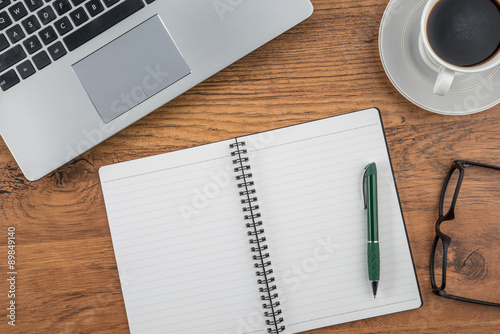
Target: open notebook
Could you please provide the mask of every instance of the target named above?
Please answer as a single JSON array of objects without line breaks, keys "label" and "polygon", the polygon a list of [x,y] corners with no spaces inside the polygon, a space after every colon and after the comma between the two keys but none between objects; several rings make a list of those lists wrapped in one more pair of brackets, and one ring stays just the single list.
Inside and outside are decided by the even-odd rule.
[{"label": "open notebook", "polygon": [[[376,108],[330,118],[104,167],[99,170],[129,324],[132,333],[272,333],[279,332],[294,333],[345,322],[417,308],[421,306],[421,298],[379,113]],[[366,215],[363,205],[361,182],[364,166],[375,161],[379,170],[379,224],[381,252],[381,277],[378,294],[374,300],[368,277],[366,256],[367,235]]]}]

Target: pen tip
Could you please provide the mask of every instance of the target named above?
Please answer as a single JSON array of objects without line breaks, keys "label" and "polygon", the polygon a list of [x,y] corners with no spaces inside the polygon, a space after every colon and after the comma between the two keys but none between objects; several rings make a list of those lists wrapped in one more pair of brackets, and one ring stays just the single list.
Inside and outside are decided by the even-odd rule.
[{"label": "pen tip", "polygon": [[374,281],[370,282],[372,283],[373,295],[375,299],[376,297],[378,286],[378,281]]}]

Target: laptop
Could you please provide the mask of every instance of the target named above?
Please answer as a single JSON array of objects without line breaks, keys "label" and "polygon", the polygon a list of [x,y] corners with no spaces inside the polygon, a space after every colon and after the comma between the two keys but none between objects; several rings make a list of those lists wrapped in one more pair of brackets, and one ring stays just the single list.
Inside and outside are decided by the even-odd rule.
[{"label": "laptop", "polygon": [[313,9],[309,0],[0,0],[0,133],[27,179],[37,180],[101,142],[305,19],[312,14]]}]

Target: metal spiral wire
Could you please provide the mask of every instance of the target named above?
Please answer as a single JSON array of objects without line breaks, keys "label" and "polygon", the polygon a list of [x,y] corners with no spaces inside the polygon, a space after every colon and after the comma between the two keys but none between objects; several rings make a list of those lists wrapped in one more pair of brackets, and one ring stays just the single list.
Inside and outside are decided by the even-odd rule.
[{"label": "metal spiral wire", "polygon": [[278,299],[279,295],[276,291],[277,289],[273,275],[270,258],[264,230],[260,212],[254,183],[251,179],[253,176],[252,174],[245,142],[240,142],[236,139],[236,143],[230,144],[230,148],[235,150],[230,153],[233,158],[232,162],[235,166],[234,171],[236,174],[235,178],[238,182],[239,194],[242,198],[241,201],[244,219],[247,221],[246,226],[248,230],[247,234],[250,238],[248,242],[252,245],[250,249],[253,254],[254,267],[258,269],[255,274],[258,276],[257,284],[262,285],[259,289],[263,303],[264,315],[267,318],[265,322],[268,327],[267,333],[282,333],[285,329],[283,317],[279,317],[282,313]]}]

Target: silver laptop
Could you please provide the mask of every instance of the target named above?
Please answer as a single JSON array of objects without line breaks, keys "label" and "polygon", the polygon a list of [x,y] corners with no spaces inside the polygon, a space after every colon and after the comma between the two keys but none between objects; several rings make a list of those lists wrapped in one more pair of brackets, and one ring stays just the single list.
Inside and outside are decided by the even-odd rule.
[{"label": "silver laptop", "polygon": [[0,0],[0,133],[27,179],[36,180],[74,158],[222,69],[310,16],[313,9],[309,0]]}]

